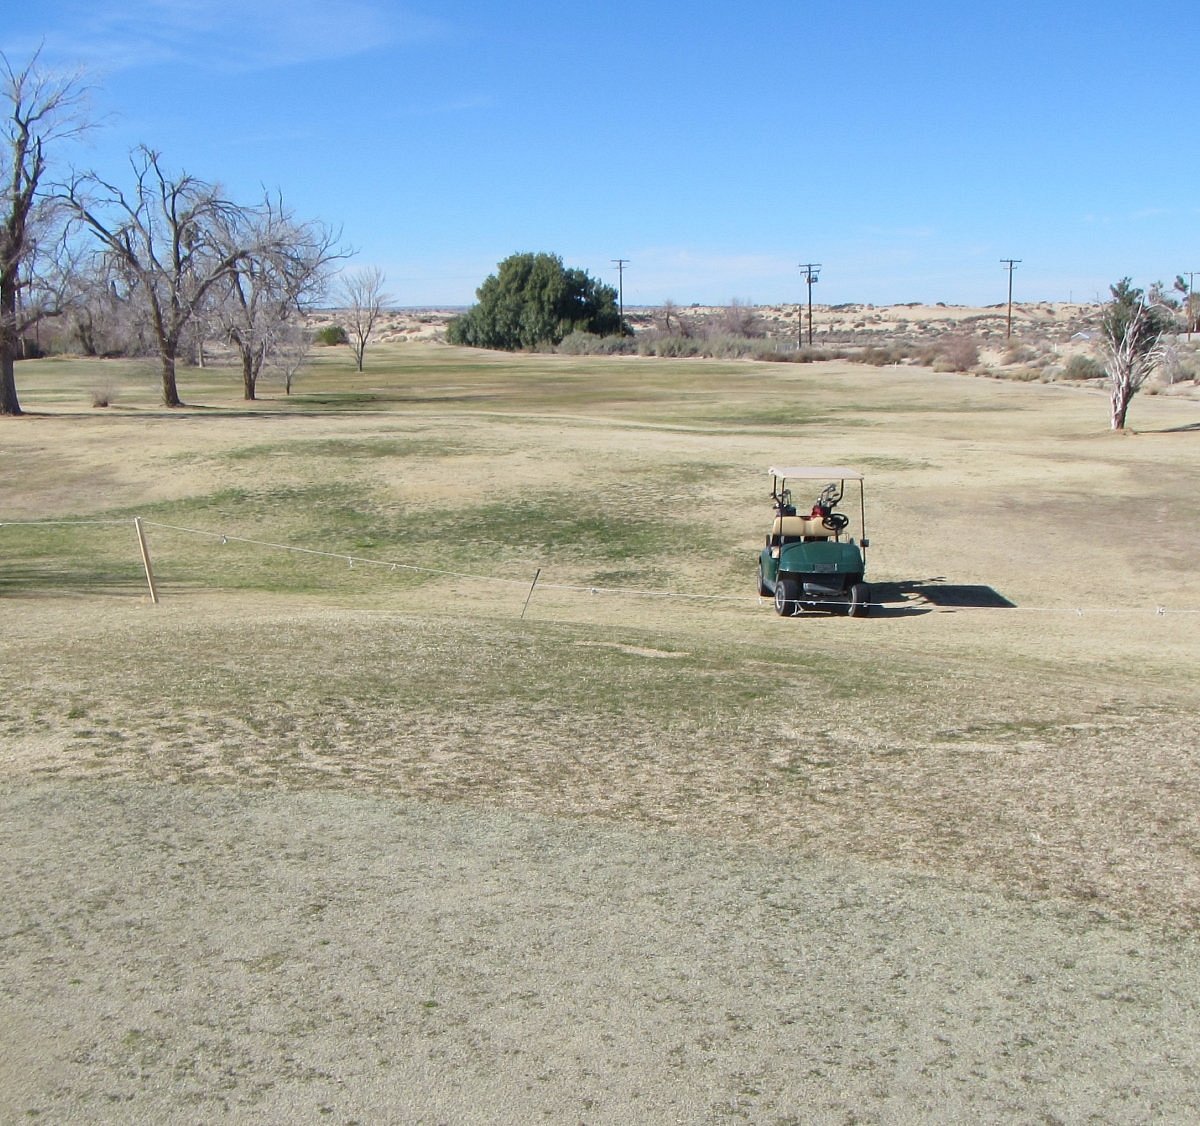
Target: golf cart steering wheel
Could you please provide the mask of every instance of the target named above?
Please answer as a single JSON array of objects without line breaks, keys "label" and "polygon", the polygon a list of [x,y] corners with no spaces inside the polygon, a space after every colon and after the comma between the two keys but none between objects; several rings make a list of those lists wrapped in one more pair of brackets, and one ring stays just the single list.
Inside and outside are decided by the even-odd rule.
[{"label": "golf cart steering wheel", "polygon": [[833,531],[839,532],[845,529],[849,523],[849,517],[842,513],[835,512],[831,512],[823,516],[822,521],[823,526]]}]

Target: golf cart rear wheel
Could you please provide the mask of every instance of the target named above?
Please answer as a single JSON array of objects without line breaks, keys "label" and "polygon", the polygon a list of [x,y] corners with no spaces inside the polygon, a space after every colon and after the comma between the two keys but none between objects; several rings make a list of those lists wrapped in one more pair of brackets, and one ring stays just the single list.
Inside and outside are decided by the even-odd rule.
[{"label": "golf cart rear wheel", "polygon": [[860,582],[852,585],[850,589],[850,599],[848,611],[850,617],[863,617],[869,615],[871,592],[868,584]]},{"label": "golf cart rear wheel", "polygon": [[761,561],[758,565],[758,572],[757,581],[758,593],[760,597],[771,597],[772,591],[766,585]]},{"label": "golf cart rear wheel", "polygon": [[774,601],[776,612],[781,616],[792,616],[798,613],[800,608],[799,598],[801,593],[799,584],[796,580],[788,578],[782,578],[777,581],[774,593]]}]

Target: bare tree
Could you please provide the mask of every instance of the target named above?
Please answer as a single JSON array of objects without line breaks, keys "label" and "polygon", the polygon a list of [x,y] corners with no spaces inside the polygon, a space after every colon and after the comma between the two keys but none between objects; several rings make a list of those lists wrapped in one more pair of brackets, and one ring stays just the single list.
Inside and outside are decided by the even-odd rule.
[{"label": "bare tree", "polygon": [[135,185],[130,193],[90,172],[77,177],[66,187],[63,197],[77,220],[96,237],[113,267],[127,276],[133,292],[147,309],[160,361],[163,403],[170,408],[183,405],[177,389],[176,364],[190,324],[201,314],[215,287],[230,280],[241,262],[269,249],[261,245],[255,210],[225,199],[218,187],[184,173],[172,178],[163,169],[158,152],[142,146],[131,157]]},{"label": "bare tree", "polygon": [[71,275],[71,302],[66,318],[65,336],[85,356],[100,356],[125,347],[118,327],[126,304],[122,299],[116,282],[103,260],[94,258],[90,261],[77,264]]},{"label": "bare tree", "polygon": [[351,343],[358,371],[363,371],[366,344],[385,306],[391,299],[383,290],[385,278],[383,272],[375,266],[354,271],[344,277],[342,284],[342,292],[347,310]]},{"label": "bare tree", "polygon": [[263,364],[297,316],[325,292],[330,264],[345,253],[336,248],[336,235],[320,224],[297,222],[278,199],[267,199],[258,216],[255,242],[260,249],[239,259],[233,267],[215,315],[227,338],[237,349],[241,360],[245,400],[255,400],[257,383]]},{"label": "bare tree", "polygon": [[691,327],[674,301],[668,298],[663,303],[658,312],[662,331],[668,335],[673,334],[684,337],[688,337],[692,335]]},{"label": "bare tree", "polygon": [[722,310],[718,322],[719,330],[732,336],[752,338],[762,337],[765,333],[756,308],[751,304],[742,302],[735,298]]},{"label": "bare tree", "polygon": [[273,370],[278,372],[283,383],[285,394],[291,395],[296,375],[307,361],[312,347],[312,336],[306,325],[301,321],[293,319],[282,325],[275,338],[268,355],[268,362]]},{"label": "bare tree", "polygon": [[1106,371],[1110,382],[1111,428],[1116,432],[1124,429],[1129,405],[1133,397],[1143,386],[1162,358],[1162,336],[1170,322],[1170,314],[1161,307],[1147,303],[1141,290],[1132,287],[1129,277],[1110,287],[1112,299],[1105,308],[1102,323],[1102,332]]},{"label": "bare tree", "polygon": [[21,352],[23,334],[45,317],[60,312],[65,271],[45,268],[46,261],[55,259],[55,248],[61,248],[55,228],[57,214],[54,199],[42,193],[41,182],[47,167],[47,145],[77,135],[87,127],[78,115],[84,92],[78,78],[50,78],[37,70],[37,54],[23,69],[15,70],[5,56],[0,53],[0,106],[4,115],[0,127],[0,415],[20,415],[21,409],[15,383],[15,361]]}]

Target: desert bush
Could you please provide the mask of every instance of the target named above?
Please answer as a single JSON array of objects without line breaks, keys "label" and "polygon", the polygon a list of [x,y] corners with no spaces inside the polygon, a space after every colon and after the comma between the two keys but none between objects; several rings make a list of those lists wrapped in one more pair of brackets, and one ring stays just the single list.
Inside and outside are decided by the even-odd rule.
[{"label": "desert bush", "polygon": [[658,322],[662,332],[667,335],[676,335],[687,337],[693,335],[693,327],[689,320],[683,316],[677,305],[669,299],[662,304],[658,314]]},{"label": "desert bush", "polygon": [[1065,380],[1078,381],[1102,378],[1106,375],[1101,363],[1093,357],[1082,353],[1075,353],[1068,357],[1061,374],[1061,378]]},{"label": "desert bush", "polygon": [[316,344],[327,346],[345,345],[349,343],[348,334],[342,326],[332,325],[319,329],[313,337]]},{"label": "desert bush", "polygon": [[716,328],[716,334],[721,336],[759,338],[765,335],[762,323],[754,306],[735,299],[719,315]]},{"label": "desert bush", "polygon": [[764,357],[781,361],[803,363],[821,362],[836,359],[846,358],[848,353],[843,349],[832,349],[809,347],[782,351],[776,351],[772,354]]},{"label": "desert bush", "polygon": [[560,353],[574,355],[604,355],[631,354],[634,350],[633,340],[628,337],[611,335],[603,336],[591,333],[578,331],[567,334],[554,350]]},{"label": "desert bush", "polygon": [[103,384],[93,388],[91,392],[91,403],[94,408],[108,408],[116,399],[116,389],[110,384]]},{"label": "desert bush", "polygon": [[644,356],[653,356],[667,358],[695,357],[704,354],[704,343],[698,339],[672,334],[646,333],[636,339],[637,354]]},{"label": "desert bush", "polygon": [[1163,350],[1157,373],[1161,382],[1171,385],[1190,380],[1195,380],[1200,369],[1200,360],[1194,352],[1187,352],[1176,346],[1167,346]]},{"label": "desert bush", "polygon": [[952,337],[939,343],[936,349],[936,357],[933,365],[935,370],[965,372],[977,367],[980,361],[978,345],[972,337]]},{"label": "desert bush", "polygon": [[886,366],[900,363],[906,356],[906,350],[894,344],[885,346],[875,345],[869,345],[862,350],[858,357],[860,362],[874,366]]},{"label": "desert bush", "polygon": [[749,357],[761,347],[748,337],[740,335],[716,334],[705,338],[703,355],[724,359],[737,359]]},{"label": "desert bush", "polygon": [[1008,344],[1003,354],[1002,361],[1005,365],[1026,364],[1036,359],[1039,354],[1036,349],[1025,343],[1013,341]]}]

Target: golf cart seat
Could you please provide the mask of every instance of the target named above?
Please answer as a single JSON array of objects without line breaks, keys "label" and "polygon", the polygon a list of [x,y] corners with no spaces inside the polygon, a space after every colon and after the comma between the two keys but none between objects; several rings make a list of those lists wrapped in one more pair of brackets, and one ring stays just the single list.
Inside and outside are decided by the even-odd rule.
[{"label": "golf cart seat", "polygon": [[776,516],[771,529],[770,546],[777,546],[784,544],[809,540],[826,540],[835,535],[834,531],[824,525],[821,517],[803,516]]}]

